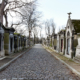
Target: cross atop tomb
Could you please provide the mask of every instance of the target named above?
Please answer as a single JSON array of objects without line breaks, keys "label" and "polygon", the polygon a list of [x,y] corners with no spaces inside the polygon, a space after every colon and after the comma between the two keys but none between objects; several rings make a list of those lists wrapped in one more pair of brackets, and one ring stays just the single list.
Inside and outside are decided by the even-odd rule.
[{"label": "cross atop tomb", "polygon": [[70,15],[73,14],[70,12],[66,14],[68,14],[69,15],[69,19],[70,19]]}]

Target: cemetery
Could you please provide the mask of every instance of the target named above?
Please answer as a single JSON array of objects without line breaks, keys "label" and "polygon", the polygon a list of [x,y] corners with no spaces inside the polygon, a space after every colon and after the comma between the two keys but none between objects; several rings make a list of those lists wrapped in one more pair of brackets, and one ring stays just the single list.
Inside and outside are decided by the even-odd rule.
[{"label": "cemetery", "polygon": [[22,35],[18,34],[20,33],[15,33],[14,34],[15,30],[14,28],[8,28],[4,27],[0,22],[0,57],[5,57],[6,55],[10,55],[11,54],[19,51],[25,48],[26,48],[26,37]]},{"label": "cemetery", "polygon": [[[57,34],[52,35],[52,48],[57,52],[69,58],[76,58],[74,57],[79,58],[80,58],[80,20],[75,19],[71,19],[70,15],[72,14],[70,13],[67,14],[69,15],[68,18],[67,23],[65,29],[60,30]],[[45,45],[49,44],[49,45],[51,48],[50,43],[50,41],[47,37],[45,41],[45,39],[42,40],[44,45]]]},{"label": "cemetery", "polygon": [[[61,0],[16,0],[0,0],[0,80],[80,80],[80,15],[79,17],[80,13],[79,8],[80,7],[79,0],[77,1],[71,1],[65,0],[67,1]],[[68,13],[67,13],[68,11],[72,11]],[[71,19],[71,15],[73,13],[72,17]],[[68,14],[68,19],[67,16],[66,16]]]}]

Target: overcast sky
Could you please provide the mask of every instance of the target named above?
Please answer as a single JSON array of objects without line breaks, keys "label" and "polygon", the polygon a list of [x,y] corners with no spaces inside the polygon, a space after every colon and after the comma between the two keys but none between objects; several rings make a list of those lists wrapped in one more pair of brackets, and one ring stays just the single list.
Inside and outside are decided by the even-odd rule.
[{"label": "overcast sky", "polygon": [[38,10],[41,11],[42,11],[43,15],[43,19],[42,20],[50,19],[50,18],[54,19],[54,21],[56,25],[56,33],[59,29],[59,26],[61,29],[62,26],[65,27],[67,22],[68,17],[67,13],[70,12],[72,13],[71,18],[72,19],[80,19],[80,0],[38,0],[39,5]]}]

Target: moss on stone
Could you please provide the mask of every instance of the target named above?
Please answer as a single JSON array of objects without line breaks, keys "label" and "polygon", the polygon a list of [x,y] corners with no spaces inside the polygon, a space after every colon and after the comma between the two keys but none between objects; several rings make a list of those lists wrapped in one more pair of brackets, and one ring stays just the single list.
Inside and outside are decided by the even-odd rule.
[{"label": "moss on stone", "polygon": [[20,33],[14,33],[14,35],[20,35]]},{"label": "moss on stone", "polygon": [[74,27],[76,33],[80,33],[80,20],[72,20],[72,25],[73,23]]},{"label": "moss on stone", "polygon": [[73,42],[74,47],[77,47],[78,43],[78,40],[76,39],[74,39],[74,44]]},{"label": "moss on stone", "polygon": [[9,33],[4,33],[4,49],[7,49],[8,51],[9,45]]},{"label": "moss on stone", "polygon": [[4,33],[4,42],[5,44],[9,44],[9,33]]},{"label": "moss on stone", "polygon": [[4,33],[4,44],[5,54],[8,54],[9,44],[9,33]]},{"label": "moss on stone", "polygon": [[54,39],[54,46],[57,46],[57,39]]}]

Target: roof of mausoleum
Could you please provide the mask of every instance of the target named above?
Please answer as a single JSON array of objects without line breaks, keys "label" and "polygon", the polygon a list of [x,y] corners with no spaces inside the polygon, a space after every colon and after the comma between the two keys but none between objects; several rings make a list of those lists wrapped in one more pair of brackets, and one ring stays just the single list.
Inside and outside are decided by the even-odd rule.
[{"label": "roof of mausoleum", "polygon": [[71,20],[71,21],[74,27],[74,29],[76,33],[80,33],[80,20],[74,19]]},{"label": "roof of mausoleum", "polygon": [[14,33],[14,35],[19,35],[19,33]]},{"label": "roof of mausoleum", "polygon": [[14,28],[10,27],[5,27],[0,21],[0,25],[3,29],[7,31],[10,31],[14,32],[16,30]]},{"label": "roof of mausoleum", "polygon": [[58,34],[64,34],[65,33],[65,29],[63,29],[59,31]]}]

